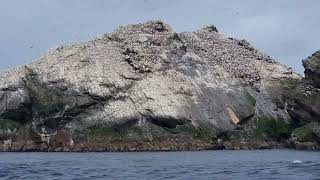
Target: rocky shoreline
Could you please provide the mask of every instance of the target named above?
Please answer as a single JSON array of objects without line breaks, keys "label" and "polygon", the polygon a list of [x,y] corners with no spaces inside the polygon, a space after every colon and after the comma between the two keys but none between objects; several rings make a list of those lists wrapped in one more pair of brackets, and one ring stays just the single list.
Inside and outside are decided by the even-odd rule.
[{"label": "rocky shoreline", "polygon": [[263,142],[259,141],[253,142],[224,142],[220,144],[196,144],[192,143],[182,144],[174,144],[174,146],[170,146],[170,142],[165,141],[160,143],[154,142],[159,146],[154,146],[151,144],[145,144],[145,146],[138,143],[129,142],[127,143],[99,144],[84,144],[76,145],[73,147],[62,147],[52,148],[42,147],[38,149],[38,147],[29,147],[29,149],[24,147],[17,147],[14,145],[9,148],[4,145],[0,150],[0,152],[150,152],[173,151],[193,151],[216,150],[256,150],[279,149],[283,149],[306,150],[320,150],[320,144],[313,142],[300,142],[295,144],[289,141],[285,142]]}]

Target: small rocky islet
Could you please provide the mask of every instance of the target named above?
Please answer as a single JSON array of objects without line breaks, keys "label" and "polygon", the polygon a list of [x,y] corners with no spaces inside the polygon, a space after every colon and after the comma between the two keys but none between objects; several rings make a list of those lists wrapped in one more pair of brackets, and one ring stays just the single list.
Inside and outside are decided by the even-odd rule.
[{"label": "small rocky islet", "polygon": [[305,78],[290,69],[255,49],[247,41],[225,37],[213,24],[192,32],[175,33],[167,24],[160,21],[149,21],[144,23],[120,27],[113,32],[105,34],[91,41],[51,49],[41,57],[30,64],[0,73],[0,151],[158,151],[229,149],[260,149],[275,148],[320,149],[320,50],[303,61],[305,69]]}]

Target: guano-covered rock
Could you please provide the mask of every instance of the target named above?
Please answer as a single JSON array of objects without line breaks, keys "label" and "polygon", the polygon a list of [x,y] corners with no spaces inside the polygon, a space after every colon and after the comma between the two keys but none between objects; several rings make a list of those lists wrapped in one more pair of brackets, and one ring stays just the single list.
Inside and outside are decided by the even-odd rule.
[{"label": "guano-covered rock", "polygon": [[[145,23],[125,26],[88,42],[63,46],[50,50],[31,64],[0,73],[0,139],[2,143],[2,150],[24,151],[116,151],[216,149],[225,148],[231,136],[241,141],[251,141],[255,137],[255,130],[259,122],[267,118],[290,125],[292,118],[281,95],[280,81],[291,79],[301,81],[302,77],[255,49],[247,41],[224,37],[214,25],[192,32],[175,33],[167,24],[160,21],[150,21]],[[263,147],[256,144],[255,148]],[[268,139],[274,141],[280,139]]]}]

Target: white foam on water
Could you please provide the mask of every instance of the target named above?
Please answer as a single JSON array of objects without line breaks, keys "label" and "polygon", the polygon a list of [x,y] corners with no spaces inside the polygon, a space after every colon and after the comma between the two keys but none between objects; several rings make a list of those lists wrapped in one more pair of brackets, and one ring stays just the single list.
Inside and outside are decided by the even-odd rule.
[{"label": "white foam on water", "polygon": [[302,161],[300,160],[293,160],[292,163],[295,164],[302,163]]}]

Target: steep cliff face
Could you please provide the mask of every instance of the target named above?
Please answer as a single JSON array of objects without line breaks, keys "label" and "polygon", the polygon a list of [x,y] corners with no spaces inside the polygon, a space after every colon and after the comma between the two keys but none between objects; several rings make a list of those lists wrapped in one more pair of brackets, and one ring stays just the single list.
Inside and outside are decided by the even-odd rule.
[{"label": "steep cliff face", "polygon": [[303,65],[305,69],[305,78],[308,83],[317,88],[320,88],[320,50],[316,52],[311,56],[304,60],[303,61]]},{"label": "steep cliff face", "polygon": [[258,127],[257,123],[262,119],[269,119],[282,122],[287,125],[292,122],[292,116],[288,113],[287,104],[281,99],[277,98],[282,89],[278,86],[280,81],[291,79],[301,81],[301,77],[252,47],[244,40],[223,37],[214,26],[208,26],[194,32],[175,33],[166,23],[158,21],[151,21],[141,24],[125,26],[91,41],[52,49],[31,64],[6,72],[0,72],[0,104],[1,138],[4,150],[66,150],[80,151],[84,150],[111,151],[134,150],[177,150],[222,148],[221,135],[227,132],[240,132],[252,136],[252,131]]},{"label": "steep cliff face", "polygon": [[305,68],[305,78],[301,80],[287,79],[283,84],[283,93],[282,98],[286,108],[292,120],[292,124],[297,128],[293,130],[290,141],[291,140],[296,148],[306,149],[319,149],[320,139],[320,91],[319,87],[320,71],[320,51],[316,51],[312,56],[307,58],[308,59],[303,60],[303,65]]}]

